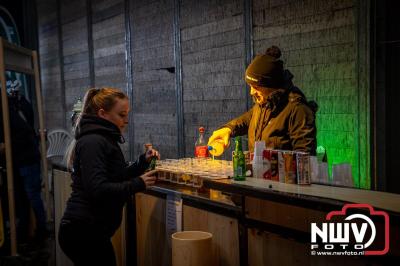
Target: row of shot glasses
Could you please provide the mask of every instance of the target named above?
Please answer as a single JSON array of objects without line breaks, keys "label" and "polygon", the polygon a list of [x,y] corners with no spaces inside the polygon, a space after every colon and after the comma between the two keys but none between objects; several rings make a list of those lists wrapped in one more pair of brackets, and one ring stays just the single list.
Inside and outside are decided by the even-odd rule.
[{"label": "row of shot glasses", "polygon": [[202,179],[220,179],[227,178],[233,175],[232,161],[218,160],[213,160],[210,158],[183,158],[181,159],[169,159],[157,161],[156,169],[159,170],[159,179],[164,181],[196,187],[202,187]]}]

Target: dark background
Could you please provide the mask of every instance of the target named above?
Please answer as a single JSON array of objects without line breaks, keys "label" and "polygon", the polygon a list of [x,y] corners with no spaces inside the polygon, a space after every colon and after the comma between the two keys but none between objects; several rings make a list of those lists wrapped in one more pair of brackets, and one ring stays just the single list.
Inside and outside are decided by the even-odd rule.
[{"label": "dark background", "polygon": [[375,24],[376,30],[375,34],[376,52],[375,57],[373,57],[376,77],[374,83],[375,94],[372,99],[371,103],[375,103],[375,135],[376,139],[375,146],[375,157],[377,168],[376,174],[378,189],[390,192],[400,193],[400,139],[399,120],[400,74],[400,29],[398,19],[398,15],[399,5],[398,1],[392,0],[388,1],[375,1],[375,11],[376,17]]}]

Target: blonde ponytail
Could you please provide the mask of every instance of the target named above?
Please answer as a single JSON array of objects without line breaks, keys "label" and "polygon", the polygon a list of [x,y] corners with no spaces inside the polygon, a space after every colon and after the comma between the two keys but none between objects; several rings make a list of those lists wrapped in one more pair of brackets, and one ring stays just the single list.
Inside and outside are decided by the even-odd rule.
[{"label": "blonde ponytail", "polygon": [[[100,88],[102,89],[94,88],[90,88],[86,93],[83,100],[83,104],[82,111],[77,119],[73,128],[74,135],[79,129],[80,122],[83,115],[88,115],[97,116],[99,110],[102,109],[106,111],[110,111],[115,104],[117,99],[128,99],[127,95],[119,89],[115,88]],[[72,170],[75,154],[75,150],[76,140],[74,139],[67,148],[66,153],[66,160],[68,169]]]}]

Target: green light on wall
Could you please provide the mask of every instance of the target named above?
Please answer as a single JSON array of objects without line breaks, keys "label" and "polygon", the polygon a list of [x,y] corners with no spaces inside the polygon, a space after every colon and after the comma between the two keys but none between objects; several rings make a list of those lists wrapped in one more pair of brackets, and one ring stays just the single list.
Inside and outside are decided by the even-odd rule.
[{"label": "green light on wall", "polygon": [[[368,189],[370,189],[370,179],[367,175],[359,174],[365,172],[358,159],[363,157],[358,147],[362,145],[370,145],[367,143],[362,143],[361,140],[366,139],[359,136],[359,131],[355,126],[354,120],[359,118],[356,114],[352,115],[332,114],[327,115],[317,113],[317,140],[318,146],[321,146],[325,148],[327,154],[329,169],[329,174],[332,179],[332,165],[337,164],[349,163],[351,166],[354,187]],[[369,168],[369,163],[365,166]]]}]

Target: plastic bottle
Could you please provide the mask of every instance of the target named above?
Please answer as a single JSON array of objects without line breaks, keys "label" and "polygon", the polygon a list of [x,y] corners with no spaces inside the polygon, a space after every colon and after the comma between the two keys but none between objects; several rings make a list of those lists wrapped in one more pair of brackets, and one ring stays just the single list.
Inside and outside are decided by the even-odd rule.
[{"label": "plastic bottle", "polygon": [[265,141],[256,141],[255,144],[254,153],[254,157],[252,163],[253,173],[253,177],[256,178],[263,178],[264,169],[263,162],[263,152],[265,148]]},{"label": "plastic bottle", "polygon": [[223,140],[221,139],[217,139],[210,143],[210,145],[208,147],[209,153],[213,156],[221,156],[225,149],[226,148]]},{"label": "plastic bottle", "polygon": [[205,130],[204,127],[200,127],[199,130],[199,136],[195,143],[195,157],[198,158],[204,158],[208,157],[208,146],[205,140],[204,135]]}]

